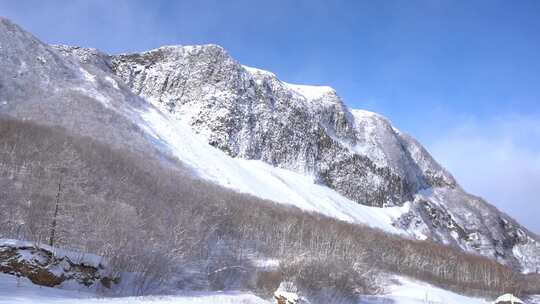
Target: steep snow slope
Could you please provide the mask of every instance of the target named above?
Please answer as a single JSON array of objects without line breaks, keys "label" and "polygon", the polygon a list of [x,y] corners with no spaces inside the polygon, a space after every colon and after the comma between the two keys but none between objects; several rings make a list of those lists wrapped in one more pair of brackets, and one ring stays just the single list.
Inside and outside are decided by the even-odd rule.
[{"label": "steep snow slope", "polygon": [[[199,138],[235,158],[236,163],[254,172],[255,180],[270,182],[263,188],[231,176],[234,167],[202,165],[198,171],[223,185],[275,200],[292,202],[308,210],[315,210],[347,220],[373,217],[373,209],[353,209],[351,202],[369,206],[405,206],[391,211],[392,225],[419,239],[431,239],[484,255],[529,271],[539,266],[537,257],[540,253],[538,238],[506,215],[482,200],[463,191],[451,175],[435,161],[417,141],[397,129],[385,117],[366,111],[348,109],[334,90],[328,87],[290,84],[280,81],[273,73],[240,65],[220,47],[215,45],[197,46],[169,46],[137,54],[111,56],[92,50],[61,46],[55,47],[64,54],[78,58],[83,62],[108,62],[99,66],[104,70],[117,75],[136,93],[141,95],[162,111],[172,125],[175,120],[197,133]],[[149,119],[150,124],[158,124],[156,134],[167,132],[168,141],[181,159],[189,159],[193,153],[183,153],[180,141],[185,139],[186,130],[174,131],[157,121]],[[345,209],[336,208],[336,200],[347,203]],[[293,181],[302,185],[291,186],[284,192],[282,186],[292,185]],[[319,197],[321,191],[332,194],[330,200],[328,196]]]},{"label": "steep snow slope", "polygon": [[309,177],[283,169],[273,167],[263,162],[255,160],[233,159],[218,149],[210,146],[193,133],[191,129],[180,121],[171,119],[167,113],[162,113],[153,107],[140,114],[144,121],[144,127],[154,138],[167,146],[174,155],[193,168],[202,177],[213,181],[221,185],[277,202],[294,205],[307,211],[322,213],[326,215],[350,222],[361,223],[393,233],[405,233],[392,226],[393,222],[404,213],[408,211],[408,206],[387,208],[383,209],[360,205],[340,195],[331,189],[314,183]]},{"label": "steep snow slope", "polygon": [[134,110],[148,107],[148,103],[130,92],[122,82],[113,79],[112,75],[106,74],[93,65],[81,65],[78,61],[68,60],[43,43],[8,20],[1,18],[0,23],[0,90],[0,114],[49,126],[60,126],[77,134],[95,138],[114,147],[121,147],[156,156],[156,149],[142,136],[143,132],[137,126],[137,122],[131,118]]}]

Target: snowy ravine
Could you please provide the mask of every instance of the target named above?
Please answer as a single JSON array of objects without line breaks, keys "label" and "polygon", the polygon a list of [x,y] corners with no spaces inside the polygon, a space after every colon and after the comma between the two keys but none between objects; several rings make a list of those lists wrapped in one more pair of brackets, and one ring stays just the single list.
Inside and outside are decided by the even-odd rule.
[{"label": "snowy ravine", "polygon": [[108,76],[113,81],[127,85],[134,92],[149,101],[149,109],[136,114],[143,119],[139,123],[159,142],[164,143],[175,156],[194,167],[201,176],[227,187],[279,202],[293,204],[303,209],[408,235],[418,239],[429,239],[477,253],[520,268],[525,272],[533,272],[540,268],[540,248],[538,237],[482,199],[466,193],[446,170],[440,166],[416,140],[396,128],[384,117],[367,111],[349,109],[331,87],[288,84],[279,80],[273,73],[241,65],[228,55],[224,49],[215,45],[197,46],[168,46],[142,53],[112,56],[93,49],[63,46],[54,46],[58,52]]},{"label": "snowy ravine", "polygon": [[[238,303],[251,304],[267,304],[274,303],[249,293],[235,292],[187,292],[176,295],[162,296],[103,298],[82,290],[67,290],[55,288],[41,287],[33,284],[24,278],[18,279],[12,276],[0,274],[0,304],[11,304],[16,303],[27,304],[31,303],[50,304],[126,304],[146,303],[161,304],[200,304],[205,303],[234,304]],[[393,285],[388,286],[388,291],[385,295],[364,297],[359,298],[358,303],[375,304],[385,303],[404,304],[423,304],[427,303],[440,304],[456,303],[479,304],[491,303],[486,300],[462,296],[430,285],[405,278],[397,277]]]}]

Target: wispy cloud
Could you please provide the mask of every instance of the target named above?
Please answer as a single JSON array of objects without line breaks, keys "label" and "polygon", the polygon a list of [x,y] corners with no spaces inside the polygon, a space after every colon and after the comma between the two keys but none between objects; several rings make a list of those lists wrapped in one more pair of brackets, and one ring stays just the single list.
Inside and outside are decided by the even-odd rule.
[{"label": "wispy cloud", "polygon": [[471,193],[481,196],[515,218],[533,231],[540,233],[540,197],[539,193],[540,185],[540,116],[506,115],[499,117],[483,120],[472,118],[461,121],[448,131],[428,144],[433,155],[454,174],[462,186]]}]

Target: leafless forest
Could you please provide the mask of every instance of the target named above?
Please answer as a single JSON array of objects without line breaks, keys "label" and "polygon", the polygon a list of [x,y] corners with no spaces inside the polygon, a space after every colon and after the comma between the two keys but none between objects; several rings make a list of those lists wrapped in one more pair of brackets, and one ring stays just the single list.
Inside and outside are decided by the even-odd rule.
[{"label": "leafless forest", "polygon": [[[540,279],[535,276],[525,276],[489,259],[464,253],[456,249],[428,242],[414,241],[390,235],[374,229],[351,224],[228,190],[196,178],[188,168],[182,170],[166,168],[167,161],[146,157],[142,153],[114,149],[88,138],[73,136],[64,130],[2,118],[0,126],[0,237],[30,240],[107,256],[115,272],[128,271],[138,273],[139,293],[149,292],[159,284],[198,285],[202,288],[226,289],[232,286],[266,291],[267,286],[278,283],[284,279],[296,282],[299,286],[314,290],[320,287],[331,287],[347,294],[376,292],[381,287],[378,283],[382,277],[392,273],[404,274],[454,290],[471,294],[497,295],[503,292],[512,292],[517,294],[540,293]],[[271,258],[280,260],[280,270],[275,273],[259,273],[256,280],[252,280],[256,268],[250,263],[254,258]],[[185,269],[198,269],[198,274],[187,273]]]}]

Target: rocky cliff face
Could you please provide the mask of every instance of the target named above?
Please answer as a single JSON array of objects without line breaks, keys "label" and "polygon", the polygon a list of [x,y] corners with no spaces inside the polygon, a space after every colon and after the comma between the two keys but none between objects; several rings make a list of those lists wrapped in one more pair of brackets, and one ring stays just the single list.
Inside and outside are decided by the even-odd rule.
[{"label": "rocky cliff face", "polygon": [[367,111],[349,109],[332,88],[288,84],[281,81],[272,73],[240,65],[217,45],[199,46],[169,46],[142,53],[111,56],[95,50],[61,46],[55,46],[59,52],[117,76],[134,92],[188,125],[211,145],[217,147],[232,157],[261,160],[275,166],[295,171],[308,176],[360,204],[379,207],[406,205],[410,209],[393,224],[420,239],[428,238],[485,255],[526,270],[534,270],[540,263],[537,259],[540,253],[537,237],[482,200],[464,192],[449,173],[437,163],[417,141],[398,130],[384,117]]},{"label": "rocky cliff face", "polygon": [[362,204],[380,207],[398,205],[413,199],[414,194],[422,189],[440,186],[456,187],[456,183],[450,174],[440,167],[418,143],[398,131],[383,117],[364,111],[348,109],[334,90],[328,87],[316,87],[287,84],[268,72],[242,66],[233,59],[220,46],[209,45],[190,47],[165,47],[145,53],[115,56],[107,56],[94,50],[85,51],[79,48],[58,47],[64,52],[72,52],[84,62],[97,64],[100,68],[109,69],[124,80],[133,91],[181,119],[186,121],[212,145],[235,157],[262,160],[275,166],[293,170],[314,177],[317,181]]}]

